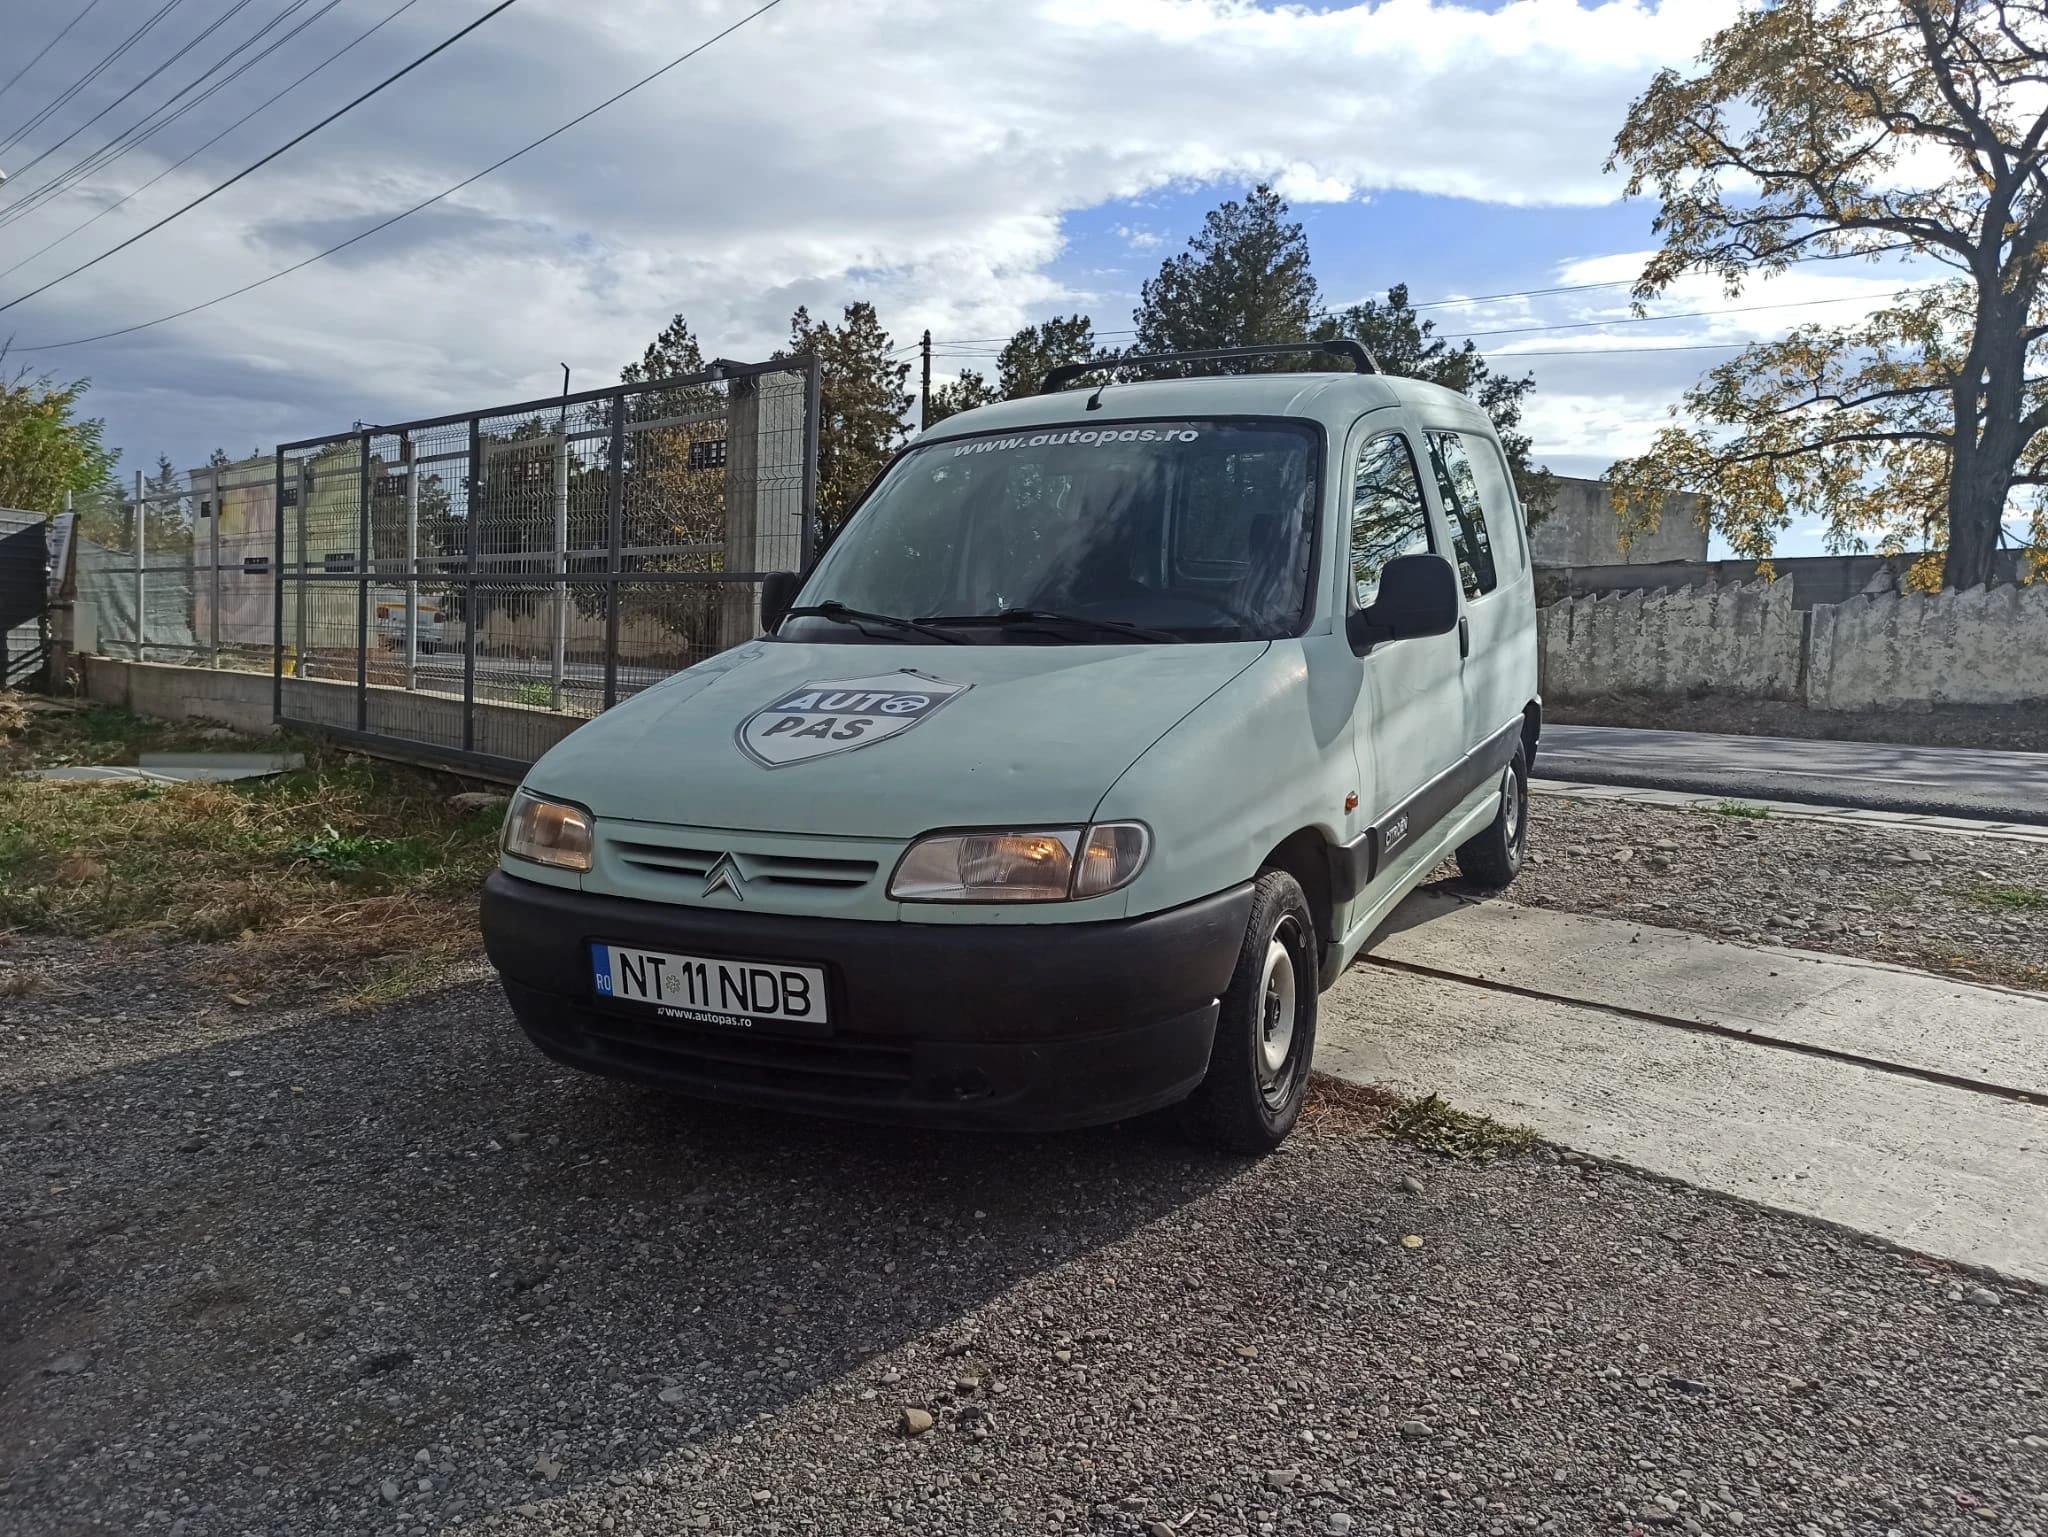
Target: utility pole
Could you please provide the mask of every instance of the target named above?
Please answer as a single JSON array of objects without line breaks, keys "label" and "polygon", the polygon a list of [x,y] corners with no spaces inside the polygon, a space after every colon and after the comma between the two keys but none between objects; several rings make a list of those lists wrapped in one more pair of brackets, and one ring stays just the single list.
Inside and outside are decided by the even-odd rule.
[{"label": "utility pole", "polygon": [[932,338],[931,330],[927,328],[922,332],[921,348],[920,432],[929,425],[929,404],[931,393]]}]

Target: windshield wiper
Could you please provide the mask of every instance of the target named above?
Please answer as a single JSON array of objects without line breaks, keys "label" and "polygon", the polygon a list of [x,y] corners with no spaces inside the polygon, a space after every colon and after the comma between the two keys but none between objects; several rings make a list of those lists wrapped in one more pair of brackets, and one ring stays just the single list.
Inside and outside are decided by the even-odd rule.
[{"label": "windshield wiper", "polygon": [[1183,638],[1167,631],[1116,620],[1064,613],[1049,610],[1012,607],[986,614],[924,616],[917,623],[955,628],[975,626],[1032,626],[1053,629],[1084,629],[1102,633],[1112,633],[1155,642],[1178,642]]},{"label": "windshield wiper", "polygon": [[816,604],[793,607],[785,611],[783,618],[815,616],[857,626],[863,623],[875,624],[926,637],[934,641],[950,644],[966,644],[960,637],[932,627],[928,623],[887,614],[855,609],[833,599]]}]

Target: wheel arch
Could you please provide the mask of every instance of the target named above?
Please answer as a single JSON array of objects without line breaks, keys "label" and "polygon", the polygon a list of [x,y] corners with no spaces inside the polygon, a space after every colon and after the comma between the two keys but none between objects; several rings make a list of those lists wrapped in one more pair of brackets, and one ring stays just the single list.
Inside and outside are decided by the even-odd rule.
[{"label": "wheel arch", "polygon": [[1334,846],[1326,834],[1315,827],[1304,827],[1291,834],[1271,849],[1260,863],[1259,871],[1281,869],[1293,876],[1302,889],[1315,925],[1318,947],[1326,957],[1335,941],[1336,924],[1331,864]]}]

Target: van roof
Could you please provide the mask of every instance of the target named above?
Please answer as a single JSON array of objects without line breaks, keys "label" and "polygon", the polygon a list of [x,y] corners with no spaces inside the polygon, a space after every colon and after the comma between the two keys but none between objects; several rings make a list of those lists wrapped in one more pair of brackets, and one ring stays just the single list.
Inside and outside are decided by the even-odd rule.
[{"label": "van roof", "polygon": [[1427,406],[1454,416],[1485,420],[1484,415],[1466,396],[1439,385],[1400,376],[1343,372],[1287,372],[1111,383],[1103,393],[1099,413],[1085,409],[1095,387],[1086,384],[1049,395],[1033,395],[957,413],[928,429],[917,441],[926,442],[983,432],[1090,421],[1191,416],[1296,416],[1344,425],[1365,411],[1401,404]]}]

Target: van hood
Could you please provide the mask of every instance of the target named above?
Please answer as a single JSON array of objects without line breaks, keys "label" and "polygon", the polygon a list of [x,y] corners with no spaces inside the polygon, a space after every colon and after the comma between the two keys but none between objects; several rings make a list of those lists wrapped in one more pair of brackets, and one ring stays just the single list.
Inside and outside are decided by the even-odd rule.
[{"label": "van hood", "polygon": [[1146,646],[842,645],[757,640],[666,679],[574,732],[536,763],[525,781],[535,792],[584,804],[599,817],[693,826],[901,838],[948,826],[1076,823],[1087,819],[1111,784],[1169,729],[1270,648],[1269,641]]}]

